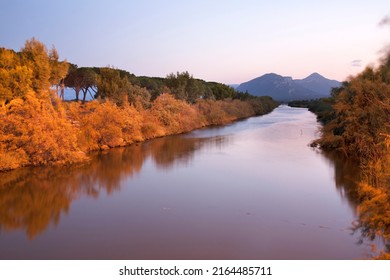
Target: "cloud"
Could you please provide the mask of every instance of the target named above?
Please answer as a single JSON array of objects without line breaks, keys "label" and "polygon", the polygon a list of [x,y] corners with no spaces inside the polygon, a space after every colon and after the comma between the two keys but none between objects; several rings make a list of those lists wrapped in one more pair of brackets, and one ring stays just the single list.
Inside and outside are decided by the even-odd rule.
[{"label": "cloud", "polygon": [[361,67],[362,65],[362,60],[358,59],[351,61],[351,66],[356,67]]},{"label": "cloud", "polygon": [[378,25],[380,26],[384,26],[389,25],[390,27],[390,16],[388,15],[387,15],[383,18],[382,18]]}]

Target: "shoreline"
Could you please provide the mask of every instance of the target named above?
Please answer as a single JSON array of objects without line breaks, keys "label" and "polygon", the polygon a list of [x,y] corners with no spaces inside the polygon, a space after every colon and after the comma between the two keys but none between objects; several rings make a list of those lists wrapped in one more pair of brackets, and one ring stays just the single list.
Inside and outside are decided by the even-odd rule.
[{"label": "shoreline", "polygon": [[[105,144],[94,147],[90,147],[84,151],[78,151],[80,156],[77,160],[73,161],[60,160],[56,161],[51,161],[41,164],[25,164],[18,166],[14,168],[0,169],[0,173],[6,173],[18,169],[26,167],[34,167],[57,166],[69,166],[79,164],[84,164],[89,162],[91,153],[97,153],[117,148],[123,148],[128,147],[132,145],[138,145],[147,141],[165,137],[189,133],[196,130],[228,125],[235,122],[258,116],[262,116],[270,113],[276,108],[281,105],[274,103],[272,109],[262,113],[256,113],[248,116],[240,117],[235,117],[231,116],[227,119],[223,119],[218,122],[206,123],[208,122],[202,122],[198,125],[194,126],[189,129],[186,129],[172,132],[168,131],[164,131],[164,134],[151,135],[148,137],[144,137],[141,139],[132,141],[127,143],[123,142],[118,145],[114,145],[110,146]],[[79,123],[73,120],[69,123]],[[147,125],[144,122],[143,125]]]}]

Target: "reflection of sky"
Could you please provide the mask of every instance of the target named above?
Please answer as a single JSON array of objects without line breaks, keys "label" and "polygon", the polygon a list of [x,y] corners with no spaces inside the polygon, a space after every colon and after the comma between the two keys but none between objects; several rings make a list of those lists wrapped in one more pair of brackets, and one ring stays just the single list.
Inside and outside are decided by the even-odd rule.
[{"label": "reflection of sky", "polygon": [[[300,109],[298,108],[291,112],[286,105],[282,105],[277,110],[272,112],[272,114],[268,114],[257,118],[251,118],[237,121],[233,123],[221,126],[209,127],[202,129],[196,130],[185,135],[186,138],[198,137],[203,138],[207,137],[224,136],[231,136],[240,132],[256,129],[264,128],[273,124],[276,122],[291,122],[295,121],[301,117],[299,115],[301,111],[306,111],[306,109]],[[283,113],[285,109],[288,111],[288,114]],[[293,116],[297,115],[298,117]]]},{"label": "reflection of sky", "polygon": [[[378,28],[378,23],[389,11],[388,0],[359,1],[355,0],[335,1],[310,1],[306,0],[290,1],[220,0],[210,1],[202,0],[180,1],[176,0],[162,1],[137,1],[120,0],[113,2],[92,0],[86,1],[63,1],[40,0],[32,1],[15,0],[2,2],[0,12],[0,26],[5,27],[0,29],[0,46],[18,50],[23,45],[25,40],[34,36],[50,47],[54,44],[62,57],[80,66],[103,66],[112,65],[139,75],[156,76],[163,77],[172,72],[189,70],[196,78],[234,84],[243,82],[269,72],[275,72],[285,76],[303,78],[314,72],[318,72],[325,76],[333,79],[344,80],[348,75],[360,72],[365,65],[376,61],[378,51],[387,43],[388,33],[386,27]],[[361,67],[356,67],[356,61],[360,61]]]}]

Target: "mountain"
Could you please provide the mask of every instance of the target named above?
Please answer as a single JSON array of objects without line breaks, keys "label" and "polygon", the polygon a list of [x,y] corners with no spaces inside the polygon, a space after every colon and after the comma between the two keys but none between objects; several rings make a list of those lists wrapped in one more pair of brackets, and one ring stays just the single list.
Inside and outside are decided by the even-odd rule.
[{"label": "mountain", "polygon": [[300,79],[294,80],[294,81],[301,86],[311,90],[320,94],[324,96],[329,96],[331,88],[336,87],[340,87],[341,83],[335,80],[331,80],[324,77],[317,73],[314,73],[303,79],[299,80]]},{"label": "mountain", "polygon": [[317,73],[314,73],[304,79],[299,80],[295,80],[290,77],[284,77],[274,73],[270,73],[241,84],[237,88],[238,91],[247,92],[253,95],[260,96],[267,95],[278,101],[285,102],[295,100],[316,99],[314,98],[329,97],[331,88],[334,87],[340,86],[339,82],[334,80],[330,80]]}]

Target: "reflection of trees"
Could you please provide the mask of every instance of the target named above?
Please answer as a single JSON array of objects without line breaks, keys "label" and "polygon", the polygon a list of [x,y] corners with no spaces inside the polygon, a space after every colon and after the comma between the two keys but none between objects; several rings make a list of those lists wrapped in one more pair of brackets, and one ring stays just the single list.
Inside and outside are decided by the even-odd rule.
[{"label": "reflection of trees", "polygon": [[[12,230],[23,228],[30,238],[41,232],[46,228],[50,221],[55,224],[59,223],[60,215],[67,212],[70,206],[70,202],[74,199],[77,193],[73,187],[74,178],[72,176],[67,187],[62,183],[65,176],[51,168],[45,169],[37,168],[35,169],[21,169],[6,173],[1,175],[1,181],[6,183],[0,189],[0,222],[1,228]],[[48,178],[52,179],[49,182]]]},{"label": "reflection of trees", "polygon": [[[355,233],[359,232],[360,234],[358,243],[362,243],[366,240],[372,241],[376,240],[385,245],[384,249],[389,255],[390,249],[390,241],[387,237],[390,231],[389,224],[390,226],[390,202],[389,195],[385,192],[381,192],[369,186],[365,183],[366,177],[357,163],[346,159],[335,153],[323,152],[324,157],[334,166],[336,187],[342,197],[346,199],[358,217],[358,221],[354,223],[352,227]],[[368,192],[372,197],[370,200],[362,199],[363,192]],[[365,188],[371,188],[366,191]],[[382,255],[389,258],[390,256]]]},{"label": "reflection of trees", "polygon": [[218,136],[210,138],[199,138],[179,137],[177,136],[169,137],[170,136],[154,140],[150,142],[149,149],[152,157],[158,168],[167,169],[172,168],[175,163],[183,165],[187,165],[192,159],[196,151],[208,145],[219,146],[225,143],[226,138],[222,136]]},{"label": "reflection of trees", "polygon": [[9,230],[24,230],[29,238],[33,238],[44,231],[51,224],[58,224],[62,215],[69,211],[72,201],[82,195],[97,197],[103,189],[108,195],[120,189],[122,180],[127,177],[131,177],[141,171],[143,163],[150,156],[155,161],[157,168],[171,168],[175,163],[186,164],[193,158],[195,152],[208,145],[223,145],[224,137],[202,138],[193,138],[182,136],[172,136],[149,141],[143,144],[138,144],[123,148],[113,149],[107,152],[91,155],[91,161],[87,164],[67,166],[57,166],[37,168],[24,168],[0,174],[0,229]]},{"label": "reflection of trees", "polygon": [[321,152],[322,155],[333,165],[334,169],[334,178],[336,187],[338,191],[342,198],[346,200],[353,210],[354,208],[355,212],[359,202],[357,185],[359,181],[361,176],[359,167],[357,163],[353,161],[349,160],[334,152]]}]

